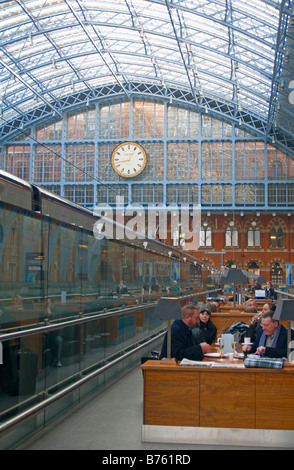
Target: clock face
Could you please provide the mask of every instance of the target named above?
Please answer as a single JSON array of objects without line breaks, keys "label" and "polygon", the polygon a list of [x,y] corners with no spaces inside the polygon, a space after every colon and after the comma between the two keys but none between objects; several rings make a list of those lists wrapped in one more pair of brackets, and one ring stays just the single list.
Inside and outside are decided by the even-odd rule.
[{"label": "clock face", "polygon": [[142,146],[136,143],[132,142],[127,142],[121,144],[114,149],[112,156],[112,165],[114,169],[120,176],[127,177],[132,177],[136,176],[141,173],[144,169],[147,162],[147,158],[146,153]]}]

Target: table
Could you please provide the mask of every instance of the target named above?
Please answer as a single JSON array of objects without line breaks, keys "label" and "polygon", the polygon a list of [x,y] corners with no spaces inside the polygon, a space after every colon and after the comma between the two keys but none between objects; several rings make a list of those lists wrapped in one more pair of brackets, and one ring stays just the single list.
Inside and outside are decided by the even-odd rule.
[{"label": "table", "polygon": [[149,361],[142,365],[144,380],[144,389],[142,439],[147,442],[157,442],[223,444],[228,443],[242,445],[268,445],[294,448],[294,401],[293,397],[294,381],[294,366],[287,362],[282,370],[268,369],[235,368],[234,363],[224,362],[221,368],[186,366],[166,361]]}]

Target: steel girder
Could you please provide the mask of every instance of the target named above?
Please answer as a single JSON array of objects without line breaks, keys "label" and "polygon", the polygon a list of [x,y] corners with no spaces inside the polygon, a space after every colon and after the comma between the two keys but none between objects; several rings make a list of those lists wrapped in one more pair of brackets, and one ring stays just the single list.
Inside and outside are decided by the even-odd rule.
[{"label": "steel girder", "polygon": [[[120,87],[116,82],[96,90],[86,91],[70,95],[61,99],[58,103],[52,103],[51,106],[43,105],[30,111],[27,114],[19,116],[16,119],[6,123],[0,127],[0,142],[11,139],[33,125],[50,119],[56,115],[52,109],[58,109],[63,113],[81,107],[88,106],[97,101],[104,101],[110,99],[127,99],[125,92],[125,87]],[[230,103],[218,101],[212,98],[199,96],[199,102],[201,102],[201,109],[203,113],[209,113],[220,119],[224,119],[257,135],[261,138],[264,138],[266,134],[267,122],[254,115],[243,110],[236,110],[236,107]],[[136,82],[126,84],[128,87],[128,94],[134,98],[143,97],[157,99],[180,104],[184,106],[190,106],[198,108],[195,104],[195,96],[188,90],[181,90],[152,83],[147,83]],[[284,132],[280,129],[274,129],[273,134],[274,137],[269,136],[270,142],[274,138],[283,150],[289,152],[294,158],[294,136],[287,132]]]},{"label": "steel girder", "polygon": [[39,2],[35,0],[0,0],[0,141],[8,139],[36,122],[60,115],[71,108],[109,97],[130,99],[134,96],[146,96],[177,101],[229,120],[279,145],[293,155],[294,149],[293,134],[294,110],[291,95],[294,44],[292,0],[213,0],[102,0],[54,0]]}]

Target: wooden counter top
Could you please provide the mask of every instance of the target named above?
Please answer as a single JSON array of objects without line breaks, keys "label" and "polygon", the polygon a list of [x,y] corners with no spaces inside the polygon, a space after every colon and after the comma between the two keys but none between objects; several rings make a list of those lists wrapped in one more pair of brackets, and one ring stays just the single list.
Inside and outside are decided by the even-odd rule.
[{"label": "wooden counter top", "polygon": [[[242,364],[244,360],[240,359],[235,362],[230,362],[229,359],[225,358],[224,363],[224,367],[218,367],[214,368],[212,367],[198,366],[181,366],[180,361],[176,361],[172,363],[167,360],[156,361],[150,360],[144,363],[141,367],[142,370],[170,370],[186,372],[190,370],[197,371],[203,371],[212,370],[216,372],[223,372],[224,370],[238,373],[240,372],[251,373],[249,372],[259,373],[274,372],[272,373],[282,374],[289,373],[294,374],[294,364],[287,361],[286,360],[282,369],[274,369],[252,368],[242,368],[234,367],[234,364]],[[202,362],[216,362],[221,365],[221,362],[217,359],[205,357]]]},{"label": "wooden counter top", "polygon": [[178,426],[220,428],[264,429],[279,430],[294,430],[294,402],[293,398],[294,382],[294,366],[286,363],[283,369],[239,368],[224,368],[181,366],[177,363],[171,364],[164,361],[149,361],[141,365],[144,377],[144,425]]}]

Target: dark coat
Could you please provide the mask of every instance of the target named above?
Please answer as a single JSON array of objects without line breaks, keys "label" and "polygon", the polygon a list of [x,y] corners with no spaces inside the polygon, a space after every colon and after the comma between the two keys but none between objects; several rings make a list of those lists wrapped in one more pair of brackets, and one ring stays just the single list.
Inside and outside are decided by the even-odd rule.
[{"label": "dark coat", "polygon": [[[196,344],[193,338],[192,332],[182,320],[175,320],[171,327],[171,357],[176,359],[180,361],[185,358],[192,360],[202,360],[204,356],[201,346]],[[162,347],[161,354],[161,358],[167,358],[167,335],[166,333]]]},{"label": "dark coat", "polygon": [[217,329],[215,325],[210,320],[206,323],[200,321],[200,329],[202,332],[204,337],[204,341],[209,344],[211,345],[215,340],[217,335]]},{"label": "dark coat", "polygon": [[[288,339],[287,335],[288,335],[287,329],[283,326],[281,324],[281,328],[277,343],[275,348],[270,347],[266,347],[266,350],[264,356],[274,358],[281,358],[286,357],[287,359],[288,353]],[[255,342],[252,346],[252,350],[249,352],[252,353],[256,352],[256,351],[259,346],[259,342],[261,337],[263,333],[263,329],[260,329],[257,335],[257,337]],[[291,331],[291,340],[293,340],[294,338],[294,332],[292,329]]]}]

